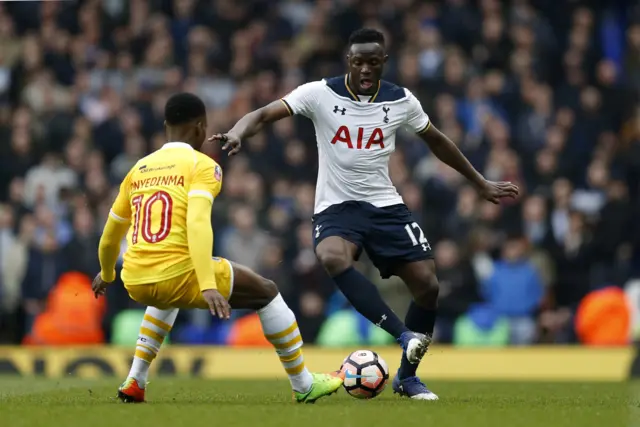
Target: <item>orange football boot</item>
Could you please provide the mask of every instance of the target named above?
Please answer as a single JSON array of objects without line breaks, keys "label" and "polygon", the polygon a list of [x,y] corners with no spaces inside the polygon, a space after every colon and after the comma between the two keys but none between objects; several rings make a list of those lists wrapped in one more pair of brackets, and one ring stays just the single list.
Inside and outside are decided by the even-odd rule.
[{"label": "orange football boot", "polygon": [[129,377],[125,381],[118,389],[118,397],[122,402],[127,403],[141,403],[145,402],[145,388],[141,387],[138,382],[135,378]]}]

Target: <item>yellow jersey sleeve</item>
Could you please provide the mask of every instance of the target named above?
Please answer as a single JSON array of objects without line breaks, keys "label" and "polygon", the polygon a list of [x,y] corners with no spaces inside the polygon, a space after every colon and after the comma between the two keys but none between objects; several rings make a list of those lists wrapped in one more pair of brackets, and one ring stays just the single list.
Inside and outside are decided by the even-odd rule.
[{"label": "yellow jersey sleeve", "polygon": [[122,239],[126,234],[130,224],[120,222],[110,215],[107,219],[99,244],[98,254],[101,271],[101,277],[105,282],[110,283],[114,281],[116,277],[115,267],[120,253]]},{"label": "yellow jersey sleeve", "polygon": [[129,193],[132,170],[130,171],[123,180],[120,186],[118,194],[113,204],[109,214],[111,218],[121,223],[130,223],[132,215]]},{"label": "yellow jersey sleeve", "polygon": [[120,187],[119,192],[112,206],[100,240],[98,254],[101,267],[101,276],[104,281],[111,282],[115,279],[115,267],[120,251],[121,242],[128,230],[132,215],[129,197],[130,180],[131,170],[124,179]]},{"label": "yellow jersey sleeve", "polygon": [[213,232],[211,224],[211,216],[212,204],[203,197],[192,197],[188,202],[187,229],[189,253],[193,264],[196,275],[201,291],[212,289],[217,289],[213,264],[211,261],[211,255],[213,244]]},{"label": "yellow jersey sleeve", "polygon": [[196,163],[193,177],[190,186],[188,196],[189,198],[196,197],[206,198],[212,202],[217,197],[221,190],[222,180],[222,168],[214,161],[207,157],[203,156]]}]

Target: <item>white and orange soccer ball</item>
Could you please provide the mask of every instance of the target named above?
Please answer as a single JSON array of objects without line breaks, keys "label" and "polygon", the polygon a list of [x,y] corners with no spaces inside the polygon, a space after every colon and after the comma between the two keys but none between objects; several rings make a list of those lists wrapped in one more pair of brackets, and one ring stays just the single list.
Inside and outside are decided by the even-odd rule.
[{"label": "white and orange soccer ball", "polygon": [[379,395],[386,387],[389,377],[389,371],[386,362],[375,352],[368,350],[357,350],[349,355],[344,361],[340,369],[344,377],[344,381],[343,385],[348,394],[356,398],[363,399],[370,399]]}]

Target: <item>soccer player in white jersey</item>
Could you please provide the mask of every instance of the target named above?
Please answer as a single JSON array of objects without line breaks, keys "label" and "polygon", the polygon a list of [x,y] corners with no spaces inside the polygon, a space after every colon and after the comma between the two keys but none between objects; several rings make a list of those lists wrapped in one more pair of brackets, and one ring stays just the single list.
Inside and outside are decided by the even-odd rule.
[{"label": "soccer player in white jersey", "polygon": [[[502,197],[517,198],[518,188],[510,182],[489,182],[473,167],[453,142],[433,126],[416,97],[408,90],[381,79],[387,56],[382,32],[371,29],[361,29],[351,34],[347,56],[348,74],[301,85],[283,98],[246,115],[227,133],[214,135],[209,139],[222,141],[231,156],[241,148],[241,140],[256,134],[267,124],[297,114],[310,118],[315,126],[319,159],[313,228],[316,255],[327,272],[354,307],[369,320],[395,337],[403,349],[401,365],[393,382],[394,393],[420,400],[437,400],[437,396],[416,376],[417,366],[430,344],[436,317],[438,286],[431,248],[423,232],[392,183],[388,171],[389,158],[395,147],[396,132],[402,125],[419,135],[439,159],[466,177],[484,199],[497,204]],[[364,249],[383,277],[398,276],[405,282],[413,296],[404,324],[382,299],[376,287],[352,266]]]}]

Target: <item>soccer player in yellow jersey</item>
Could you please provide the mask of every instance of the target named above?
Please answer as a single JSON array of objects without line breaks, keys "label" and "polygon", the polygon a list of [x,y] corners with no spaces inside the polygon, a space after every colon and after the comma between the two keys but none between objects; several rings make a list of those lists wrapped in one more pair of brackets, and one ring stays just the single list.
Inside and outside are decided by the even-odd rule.
[{"label": "soccer player in yellow jersey", "polygon": [[221,190],[222,170],[216,162],[199,151],[205,139],[207,124],[205,106],[197,96],[185,92],[170,97],[165,107],[165,125],[168,142],[159,150],[138,161],[124,179],[105,226],[99,247],[100,272],[92,283],[96,297],[104,294],[109,284],[114,281],[116,261],[120,252],[120,241],[127,235],[128,248],[124,256],[122,280],[131,298],[148,306],[140,330],[131,371],[117,393],[124,402],[143,402],[149,367],[156,356],[164,339],[169,334],[180,308],[209,309],[213,315],[223,319],[229,319],[231,307],[257,310],[266,337],[273,345],[288,375],[297,401],[311,403],[336,391],[342,385],[342,379],[332,374],[312,374],[305,367],[302,351],[302,340],[294,315],[282,298],[273,282],[260,276],[249,269],[221,258],[212,258],[213,236],[211,221],[212,203]]}]

